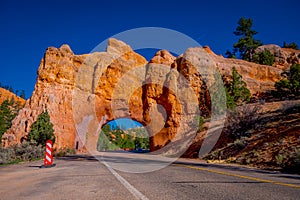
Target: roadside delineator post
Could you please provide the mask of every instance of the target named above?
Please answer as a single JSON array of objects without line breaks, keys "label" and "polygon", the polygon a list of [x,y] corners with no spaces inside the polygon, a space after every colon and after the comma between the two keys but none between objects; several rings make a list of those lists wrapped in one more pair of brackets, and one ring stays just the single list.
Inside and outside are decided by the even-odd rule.
[{"label": "roadside delineator post", "polygon": [[53,151],[52,144],[53,144],[51,140],[47,140],[46,143],[46,145],[44,157],[44,165],[41,166],[41,168],[46,168],[53,167],[57,164],[53,164]]}]

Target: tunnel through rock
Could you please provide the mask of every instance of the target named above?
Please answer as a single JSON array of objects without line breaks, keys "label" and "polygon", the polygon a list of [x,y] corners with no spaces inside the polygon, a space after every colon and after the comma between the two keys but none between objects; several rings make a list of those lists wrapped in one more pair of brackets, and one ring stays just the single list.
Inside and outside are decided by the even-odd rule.
[{"label": "tunnel through rock", "polygon": [[150,147],[149,135],[147,129],[140,123],[134,120],[126,118],[119,119],[113,120],[103,125],[100,132],[97,144],[97,151],[117,151],[122,150],[134,152],[148,152]]}]

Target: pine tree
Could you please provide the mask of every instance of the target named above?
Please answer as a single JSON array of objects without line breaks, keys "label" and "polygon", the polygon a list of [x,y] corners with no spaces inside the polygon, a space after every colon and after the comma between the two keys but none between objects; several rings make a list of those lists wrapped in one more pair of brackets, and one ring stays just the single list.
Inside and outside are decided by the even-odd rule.
[{"label": "pine tree", "polygon": [[[224,86],[221,75],[220,74],[217,68],[214,74],[214,81],[212,85],[210,86],[209,90],[211,98],[211,104],[212,102],[211,109],[213,113],[218,114],[222,115],[227,110],[226,105],[225,98],[226,100],[226,92],[225,90],[224,92]],[[226,91],[226,87],[225,89]]]},{"label": "pine tree", "polygon": [[253,55],[253,62],[264,65],[267,65],[272,66],[275,61],[275,57],[268,49],[264,49],[264,51],[257,53]]},{"label": "pine tree", "polygon": [[227,102],[227,106],[230,108],[234,108],[235,105],[240,105],[250,100],[250,96],[251,96],[250,92],[247,88],[247,84],[242,80],[242,76],[238,73],[235,67],[233,67],[232,70],[232,81],[228,83],[225,84],[226,90]]},{"label": "pine tree", "polygon": [[291,65],[290,69],[288,72],[284,72],[282,75],[286,76],[286,78],[275,83],[275,87],[280,96],[290,96],[288,95],[300,96],[300,64],[294,64],[292,65]]},{"label": "pine tree", "polygon": [[240,56],[243,60],[252,61],[252,55],[254,54],[254,50],[263,43],[259,40],[255,40],[253,36],[257,34],[258,32],[254,30],[252,30],[252,26],[253,22],[251,18],[247,19],[248,18],[241,17],[238,22],[238,26],[234,32],[235,36],[240,36],[239,40],[233,46],[235,51],[231,54],[234,55],[238,51],[240,55]]},{"label": "pine tree", "polygon": [[54,132],[53,125],[50,120],[50,117],[47,111],[45,111],[39,115],[36,121],[37,122],[34,122],[30,131],[28,135],[28,140],[37,142],[38,146],[39,145],[45,146],[46,141],[48,140],[52,140],[53,144],[55,141],[55,137]]},{"label": "pine tree", "polygon": [[294,42],[287,44],[289,43],[283,42],[283,48],[291,48],[297,50],[298,50],[298,45]]},{"label": "pine tree", "polygon": [[110,144],[110,142],[107,137],[105,133],[105,132],[102,131],[100,134],[98,141],[97,148],[98,151],[104,151],[109,150]]},{"label": "pine tree", "polygon": [[14,106],[14,105],[13,101],[5,100],[5,102],[4,100],[0,106],[0,137],[2,137],[3,133],[4,133],[11,127],[12,123],[12,121],[16,116],[19,109],[18,107]]},{"label": "pine tree", "polygon": [[24,89],[23,91],[22,89],[21,92],[20,97],[24,99],[26,98],[25,95],[26,97],[25,93]]}]

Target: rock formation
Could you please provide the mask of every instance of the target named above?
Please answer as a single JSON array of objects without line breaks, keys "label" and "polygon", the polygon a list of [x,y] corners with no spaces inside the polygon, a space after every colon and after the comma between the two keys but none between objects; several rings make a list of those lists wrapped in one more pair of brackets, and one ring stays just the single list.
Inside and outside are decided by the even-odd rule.
[{"label": "rock formation", "polygon": [[72,147],[73,145],[76,133],[72,114],[72,91],[74,87],[75,78],[75,74],[85,57],[85,55],[78,56],[73,54],[73,53],[68,45],[63,45],[59,50],[53,47],[49,47],[40,63],[38,71],[38,76],[34,91],[31,97],[27,101],[23,109],[19,111],[18,116],[13,121],[12,127],[3,135],[2,140],[4,146],[17,143],[26,138],[28,133],[30,130],[33,123],[42,112],[47,109],[54,127],[56,138],[56,145],[59,147]]},{"label": "rock formation", "polygon": [[24,99],[9,91],[5,89],[0,87],[0,105],[3,101],[8,100],[12,100],[12,98],[15,103],[19,103],[21,107],[25,104],[25,99]]},{"label": "rock formation", "polygon": [[265,50],[266,49],[270,51],[275,57],[275,61],[274,66],[281,69],[285,69],[289,68],[290,65],[294,63],[300,64],[300,50],[298,50],[287,48],[281,48],[280,46],[272,44],[268,44],[270,45],[263,45],[259,47],[255,50],[255,53],[261,52]]},{"label": "rock formation", "polygon": [[75,55],[67,44],[58,48],[48,47],[39,67],[37,80],[33,94],[19,114],[13,121],[13,126],[2,136],[2,144],[6,146],[17,143],[26,138],[32,124],[37,118],[40,113],[47,109],[54,127],[56,138],[56,148],[68,147],[91,151],[95,150],[101,126],[107,122],[117,118],[129,117],[145,125],[151,137],[151,150],[157,150],[171,142],[182,140],[187,131],[191,130],[195,114],[209,115],[211,111],[211,103],[209,91],[209,87],[214,83],[213,78],[217,68],[223,76],[230,78],[233,66],[243,77],[253,96],[273,89],[275,81],[279,80],[282,69],[276,67],[261,65],[235,59],[227,59],[214,54],[208,47],[202,48],[190,48],[183,54],[176,58],[165,50],[158,51],[148,64],[145,58],[135,52],[126,44],[115,39],[109,39],[106,51],[80,55]]}]

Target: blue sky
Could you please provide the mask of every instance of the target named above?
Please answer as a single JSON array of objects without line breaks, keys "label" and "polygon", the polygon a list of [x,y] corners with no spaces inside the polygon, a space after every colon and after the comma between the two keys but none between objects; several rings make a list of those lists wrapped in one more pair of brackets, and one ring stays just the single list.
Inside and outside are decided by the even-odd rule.
[{"label": "blue sky", "polygon": [[14,89],[25,90],[27,98],[31,95],[37,77],[36,73],[41,59],[47,47],[52,46],[58,47],[65,43],[70,45],[75,54],[88,53],[98,44],[109,37],[123,31],[140,27],[160,27],[172,29],[188,35],[202,45],[208,45],[218,54],[224,54],[227,49],[231,49],[233,43],[238,39],[232,33],[236,28],[238,19],[243,16],[253,19],[254,24],[253,28],[259,32],[256,38],[262,40],[264,44],[274,43],[282,46],[283,41],[300,43],[300,20],[299,12],[300,4],[297,0],[273,1],[261,1],[257,0],[249,1],[193,1],[189,0],[181,1],[113,1],[59,1],[55,0],[42,2],[38,1],[17,1],[1,0],[0,5],[0,22],[1,28],[0,35],[1,83],[11,85]]},{"label": "blue sky", "polygon": [[140,126],[141,126],[143,125],[138,122],[130,119],[124,118],[119,118],[121,119],[117,119],[109,122],[108,124],[109,124],[111,129],[116,129],[117,127],[117,126],[123,129],[124,130],[126,130],[130,128],[134,128]]}]

